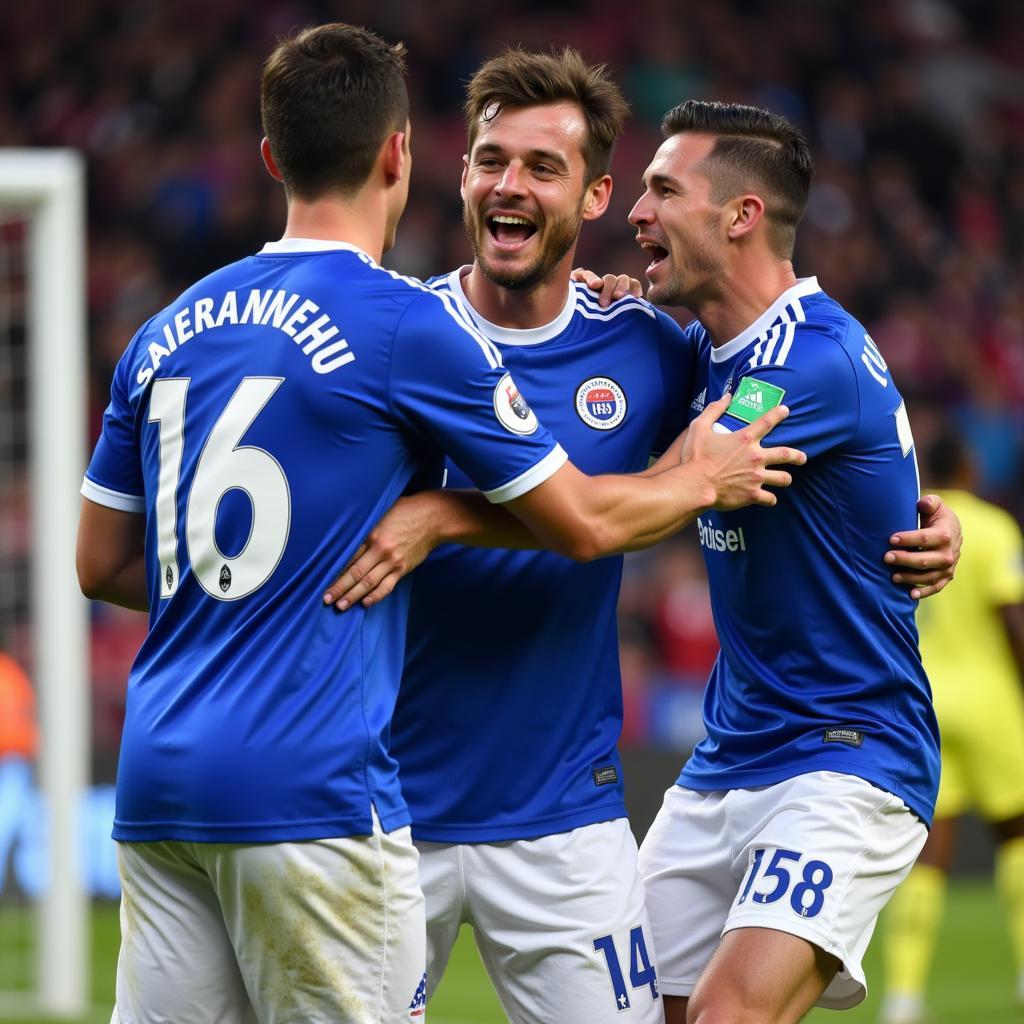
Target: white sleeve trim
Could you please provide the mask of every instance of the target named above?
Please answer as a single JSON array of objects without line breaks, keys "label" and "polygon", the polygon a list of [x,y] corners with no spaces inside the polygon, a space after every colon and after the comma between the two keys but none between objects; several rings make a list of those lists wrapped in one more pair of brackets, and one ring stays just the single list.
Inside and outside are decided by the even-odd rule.
[{"label": "white sleeve trim", "polygon": [[145,514],[145,497],[126,494],[118,492],[100,485],[86,477],[83,482],[80,493],[86,498],[98,504],[118,510],[127,512]]},{"label": "white sleeve trim", "polygon": [[503,503],[519,497],[540,485],[548,479],[568,461],[568,456],[559,443],[552,450],[532,467],[512,480],[498,488],[482,492],[491,503]]}]

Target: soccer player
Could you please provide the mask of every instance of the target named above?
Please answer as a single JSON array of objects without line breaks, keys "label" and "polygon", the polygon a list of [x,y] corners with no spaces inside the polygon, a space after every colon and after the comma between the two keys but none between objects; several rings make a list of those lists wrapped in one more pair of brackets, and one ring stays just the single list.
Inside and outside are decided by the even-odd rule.
[{"label": "soccer player", "polygon": [[[463,490],[404,498],[369,537],[367,549],[325,596],[346,608],[365,595],[371,605],[436,545],[451,540],[505,549],[482,551],[447,545],[436,550],[414,575],[406,663],[391,737],[420,855],[428,924],[428,994],[435,992],[461,924],[472,925],[483,960],[509,1018],[518,1021],[612,1021],[627,1006],[635,1019],[661,1021],[656,964],[624,803],[617,743],[623,716],[614,608],[621,574],[620,558],[578,565],[552,553],[510,549],[537,546],[519,525]],[[433,285],[453,297],[496,345],[532,403],[580,466],[596,471],[639,469],[680,430],[692,397],[693,344],[676,324],[645,302],[628,296],[603,309],[588,290],[569,282],[572,256],[582,223],[603,214],[611,187],[607,166],[626,111],[620,93],[600,68],[588,67],[574,51],[534,55],[512,49],[485,63],[469,82],[466,106],[468,149],[463,174],[464,219],[475,253],[474,263],[436,279]],[[449,465],[448,488],[471,487],[466,475]]]},{"label": "soccer player", "polygon": [[875,344],[858,322],[821,290],[815,278],[796,279],[791,262],[796,229],[806,206],[813,166],[803,134],[778,115],[743,105],[690,101],[671,110],[663,120],[664,141],[644,174],[644,191],[629,216],[651,261],[646,271],[651,301],[686,305],[698,318],[686,330],[699,349],[695,388],[706,399],[732,395],[719,427],[735,431],[784,400],[792,413],[773,435],[808,452],[808,464],[771,514],[711,511],[697,518],[721,649],[702,706],[707,732],[670,791],[639,853],[669,1024],[729,1021],[768,1024],[798,1021],[814,1004],[843,1009],[861,1001],[866,990],[861,961],[878,914],[924,845],[938,781],[938,735],[926,677],[918,654],[913,599],[889,580],[879,554],[914,515],[920,487],[907,409]]},{"label": "soccer player", "polygon": [[974,805],[988,821],[997,840],[996,881],[1001,904],[1008,915],[1018,974],[1018,998],[1024,1004],[1024,690],[1024,543],[1018,525],[1008,513],[974,496],[972,466],[961,441],[947,433],[928,446],[925,476],[960,517],[972,541],[958,566],[957,584],[918,612],[922,658],[930,680],[942,736],[942,771],[932,830],[917,864],[897,891],[886,913],[884,953],[887,991],[881,1017],[885,1024],[921,1024],[926,1019],[924,990],[942,915],[948,870],[951,865],[959,817]]},{"label": "soccer player", "polygon": [[282,42],[266,63],[261,84],[265,163],[285,185],[289,214],[284,239],[201,280],[140,328],[116,368],[101,435],[83,486],[77,569],[86,595],[151,611],[150,631],[129,678],[114,827],[124,894],[115,1020],[219,1022],[256,1018],[262,1021],[391,1022],[421,1017],[425,999],[423,907],[407,811],[386,742],[403,656],[406,601],[341,617],[319,605],[319,593],[383,512],[405,489],[441,478],[444,449],[492,501],[503,503],[555,548],[580,558],[652,541],[684,524],[707,504],[776,500],[762,484],[787,485],[789,476],[764,464],[802,461],[801,454],[756,443],[783,416],[767,416],[746,438],[723,439],[705,417],[688,460],[647,479],[583,476],[537,420],[493,347],[448,297],[379,267],[406,202],[410,169],[408,110],[401,49],[353,26],[327,24]]}]

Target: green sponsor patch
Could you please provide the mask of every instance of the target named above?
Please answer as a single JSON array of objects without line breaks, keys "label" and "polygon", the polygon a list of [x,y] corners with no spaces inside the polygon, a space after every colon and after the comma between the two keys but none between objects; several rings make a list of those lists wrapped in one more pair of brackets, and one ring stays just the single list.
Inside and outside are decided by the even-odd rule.
[{"label": "green sponsor patch", "polygon": [[741,382],[727,410],[729,414],[748,423],[752,422],[764,413],[780,404],[785,391],[770,383],[764,382],[752,377],[744,377]]}]

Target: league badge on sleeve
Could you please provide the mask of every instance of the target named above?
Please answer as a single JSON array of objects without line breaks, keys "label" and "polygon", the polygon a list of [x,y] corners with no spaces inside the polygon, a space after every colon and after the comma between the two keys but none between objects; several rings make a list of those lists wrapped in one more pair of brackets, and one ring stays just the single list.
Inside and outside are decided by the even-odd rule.
[{"label": "league badge on sleeve", "polygon": [[612,379],[603,377],[593,377],[583,382],[576,391],[575,406],[577,414],[586,425],[597,430],[607,431],[617,427],[624,419],[627,406],[625,394],[620,386]]},{"label": "league badge on sleeve", "polygon": [[773,384],[750,377],[743,377],[726,412],[731,415],[747,423],[751,423],[763,414],[781,403],[785,390]]},{"label": "league badge on sleeve", "polygon": [[510,374],[506,372],[495,388],[493,399],[494,409],[499,422],[512,433],[527,435],[534,433],[538,426],[537,418],[516,386]]}]

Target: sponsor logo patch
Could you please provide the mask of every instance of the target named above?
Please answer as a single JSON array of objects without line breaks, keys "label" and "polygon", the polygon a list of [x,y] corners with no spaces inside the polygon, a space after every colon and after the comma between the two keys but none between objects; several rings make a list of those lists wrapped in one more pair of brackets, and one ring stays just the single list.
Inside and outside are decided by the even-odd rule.
[{"label": "sponsor logo patch", "polygon": [[616,783],[618,782],[618,776],[616,767],[613,765],[593,769],[592,774],[595,785],[600,786]]},{"label": "sponsor logo patch", "polygon": [[785,393],[784,389],[749,376],[742,379],[727,411],[731,415],[748,423],[752,422],[764,413],[779,405]]},{"label": "sponsor logo patch", "polygon": [[613,429],[622,422],[626,414],[627,406],[625,394],[619,384],[610,378],[600,377],[592,377],[582,383],[576,391],[575,400],[576,412],[584,423],[593,429],[605,431]]},{"label": "sponsor logo patch", "polygon": [[823,738],[823,743],[840,743],[855,747],[861,747],[864,739],[864,733],[858,730],[841,727],[826,729]]},{"label": "sponsor logo patch", "polygon": [[510,374],[506,373],[495,387],[493,402],[495,413],[500,423],[512,433],[527,435],[534,433],[538,426],[537,418],[516,386]]},{"label": "sponsor logo patch", "polygon": [[727,552],[746,551],[747,549],[743,528],[724,530],[715,528],[712,523],[704,521],[698,517],[697,522],[699,541],[702,547],[712,551]]}]

